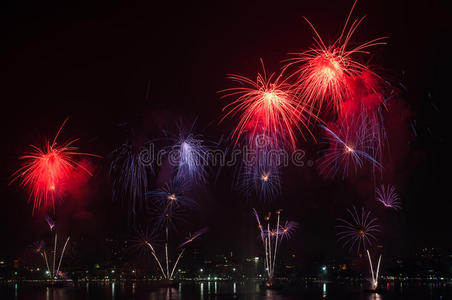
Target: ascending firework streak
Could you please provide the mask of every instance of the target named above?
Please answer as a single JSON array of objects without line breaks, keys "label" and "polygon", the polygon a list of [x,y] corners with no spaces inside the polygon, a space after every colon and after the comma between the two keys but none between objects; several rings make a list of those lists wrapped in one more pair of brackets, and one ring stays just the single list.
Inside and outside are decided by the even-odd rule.
[{"label": "ascending firework streak", "polygon": [[376,241],[375,233],[380,232],[380,226],[376,223],[378,219],[370,217],[370,211],[366,212],[363,207],[360,214],[353,205],[353,210],[347,209],[348,212],[353,219],[349,221],[341,218],[337,219],[340,223],[336,227],[340,229],[341,231],[337,233],[339,243],[342,242],[344,247],[348,247],[350,252],[351,252],[353,248],[357,247],[357,253],[360,253],[360,250],[366,250],[372,243]]},{"label": "ascending firework streak", "polygon": [[401,209],[401,204],[400,199],[394,186],[388,185],[381,185],[380,187],[376,189],[376,199],[386,207],[391,208],[395,210]]},{"label": "ascending firework streak", "polygon": [[99,156],[91,154],[77,152],[78,148],[72,145],[79,140],[77,139],[71,140],[60,145],[57,144],[57,139],[62,129],[67,122],[67,118],[62,124],[52,142],[46,140],[44,148],[40,148],[31,144],[32,151],[20,157],[24,162],[22,166],[14,173],[11,183],[16,180],[20,180],[21,185],[29,189],[29,198],[33,200],[33,214],[36,209],[45,208],[49,206],[55,207],[55,200],[60,186],[68,181],[71,171],[76,167],[80,168],[90,175],[92,175],[90,171],[84,167],[75,160],[76,156]]},{"label": "ascending firework streak", "polygon": [[293,232],[299,225],[295,222],[287,222],[282,226],[280,222],[280,218],[281,210],[276,211],[277,216],[276,227],[272,228],[270,223],[271,213],[269,213],[264,218],[267,224],[266,228],[263,227],[260,221],[259,215],[255,209],[253,209],[253,213],[257,221],[260,232],[260,236],[264,247],[265,253],[265,262],[264,262],[268,277],[267,286],[272,286],[275,272],[276,259],[278,247],[279,243],[284,239],[288,239],[292,236]]},{"label": "ascending firework streak", "polygon": [[264,135],[270,138],[270,144],[279,148],[289,145],[294,150],[296,146],[296,129],[304,136],[300,128],[300,123],[312,135],[308,127],[309,123],[309,119],[306,114],[308,110],[298,102],[292,89],[291,85],[282,80],[281,75],[277,76],[273,73],[268,77],[262,60],[263,74],[258,74],[256,82],[250,79],[239,75],[229,75],[228,78],[242,84],[242,86],[223,90],[224,95],[220,98],[231,97],[237,97],[236,99],[224,107],[222,111],[228,111],[220,122],[227,117],[239,116],[238,124],[232,133],[236,144],[243,135],[251,142],[255,141],[258,135]]},{"label": "ascending firework streak", "polygon": [[185,250],[185,246],[190,243],[195,239],[207,232],[207,228],[202,229],[196,232],[192,235],[190,234],[187,238],[187,240],[180,244],[178,248],[181,249],[173,266],[170,271],[168,251],[168,227],[166,227],[165,236],[166,234],[165,249],[165,269],[161,262],[156,253],[155,249],[152,245],[150,241],[146,239],[142,242],[144,242],[145,246],[149,248],[153,257],[157,263],[164,279],[168,280],[172,280],[174,275],[175,270]]},{"label": "ascending firework streak", "polygon": [[335,42],[330,45],[326,45],[320,35],[311,23],[305,18],[307,22],[313,30],[315,35],[314,39],[316,44],[312,49],[299,53],[291,53],[294,57],[287,59],[288,64],[284,67],[286,69],[295,65],[296,69],[289,77],[295,77],[295,86],[298,90],[301,99],[310,107],[316,108],[319,112],[323,105],[331,108],[336,112],[340,111],[341,104],[349,95],[348,79],[365,71],[369,71],[365,65],[356,61],[352,56],[362,53],[369,53],[368,48],[379,45],[387,44],[382,40],[386,37],[377,38],[350,49],[348,47],[351,38],[354,33],[364,18],[354,20],[346,32],[356,1],[355,1],[346,21],[340,36]]},{"label": "ascending firework streak", "polygon": [[45,243],[42,241],[41,241],[33,244],[33,250],[38,253],[42,256],[46,265],[48,273],[49,274],[51,273],[48,261],[45,247]]},{"label": "ascending firework streak", "polygon": [[367,254],[369,261],[371,272],[371,279],[372,289],[375,290],[377,289],[378,285],[379,271],[381,259],[382,256],[380,254],[378,261],[376,272],[375,274],[373,270],[373,265],[371,259],[369,251],[367,249]]}]

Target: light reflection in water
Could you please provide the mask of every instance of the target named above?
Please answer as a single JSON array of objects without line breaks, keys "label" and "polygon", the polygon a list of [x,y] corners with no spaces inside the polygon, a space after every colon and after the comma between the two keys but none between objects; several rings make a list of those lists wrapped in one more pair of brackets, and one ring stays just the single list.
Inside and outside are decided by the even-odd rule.
[{"label": "light reflection in water", "polygon": [[368,299],[371,300],[381,300],[383,299],[379,293],[372,293],[369,297]]},{"label": "light reflection in water", "polygon": [[235,281],[233,284],[233,294],[236,294],[237,292],[237,284]]},{"label": "light reflection in water", "polygon": [[323,283],[322,290],[322,297],[325,298],[326,298],[327,292],[326,283]]},{"label": "light reflection in water", "polygon": [[115,299],[115,282],[112,282],[111,292],[112,296],[112,299]]}]

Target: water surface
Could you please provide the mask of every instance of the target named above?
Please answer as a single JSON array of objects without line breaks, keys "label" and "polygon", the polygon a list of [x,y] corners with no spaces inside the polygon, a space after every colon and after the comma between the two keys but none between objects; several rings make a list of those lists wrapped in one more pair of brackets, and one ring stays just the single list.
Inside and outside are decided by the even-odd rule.
[{"label": "water surface", "polygon": [[149,283],[112,282],[104,283],[81,283],[75,286],[61,287],[48,287],[25,284],[16,284],[5,286],[0,286],[0,299],[5,300],[119,300],[132,299],[136,300],[171,299],[272,299],[280,300],[303,299],[309,300],[316,299],[363,300],[421,300],[438,299],[443,300],[452,299],[452,283],[396,283],[384,284],[385,292],[376,294],[367,292],[366,287],[358,284],[322,283],[307,283],[303,282],[286,286],[278,291],[264,289],[260,282],[254,281],[207,281],[205,282],[182,282],[171,288],[161,288]]}]

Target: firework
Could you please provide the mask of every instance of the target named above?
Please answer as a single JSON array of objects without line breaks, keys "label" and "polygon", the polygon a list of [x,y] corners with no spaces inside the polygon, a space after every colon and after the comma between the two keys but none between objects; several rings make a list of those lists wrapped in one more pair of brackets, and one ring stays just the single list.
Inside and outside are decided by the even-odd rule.
[{"label": "firework", "polygon": [[190,243],[194,240],[202,235],[207,232],[207,228],[202,229],[198,231],[193,234],[189,234],[187,240],[179,245],[180,251],[170,271],[170,265],[168,251],[168,227],[165,231],[166,239],[164,249],[164,256],[165,262],[161,261],[157,255],[156,249],[152,241],[154,237],[155,231],[151,233],[147,230],[144,231],[140,230],[138,232],[138,239],[135,240],[136,244],[140,249],[144,249],[151,253],[158,266],[163,278],[167,280],[172,280],[177,266],[185,250],[185,246]]},{"label": "firework", "polygon": [[382,167],[379,161],[373,156],[375,153],[375,137],[372,130],[369,130],[369,126],[364,115],[360,115],[346,120],[339,125],[329,124],[328,126],[320,125],[326,132],[326,136],[322,143],[326,143],[330,146],[323,156],[319,165],[322,175],[328,178],[334,177],[339,173],[344,178],[350,176],[352,172],[356,174],[366,163],[370,164],[373,171]]},{"label": "firework", "polygon": [[[341,110],[336,122],[338,124],[359,124],[359,131],[364,131],[363,135],[367,136],[368,152],[376,161],[382,161],[384,145],[387,143],[387,138],[382,111],[386,109],[385,101],[381,91],[381,80],[369,72],[364,72],[348,81],[352,91],[350,98],[341,104]],[[372,165],[372,171],[374,179],[378,170],[382,170],[377,165]]]},{"label": "firework", "polygon": [[351,217],[350,221],[344,219],[338,218],[339,225],[336,226],[341,230],[337,235],[339,242],[343,243],[343,247],[348,247],[350,252],[356,247],[358,254],[362,250],[366,250],[371,244],[377,240],[375,234],[380,231],[380,227],[377,223],[377,219],[370,216],[371,212],[369,211],[366,212],[363,207],[360,214],[353,205],[353,210],[347,209],[348,212]]},{"label": "firework", "polygon": [[[62,276],[60,269],[63,259],[70,237],[66,239],[58,259],[58,233],[54,229],[55,225],[54,221],[49,217],[47,215],[45,219],[49,227],[50,232],[53,233],[53,250],[46,250],[44,241],[34,243],[32,247],[35,252],[40,254],[43,258],[46,265],[47,271],[49,275],[52,280],[57,279]],[[52,259],[52,263],[50,266],[47,253],[51,256],[48,257]],[[57,260],[58,260],[58,264],[56,264]]]},{"label": "firework", "polygon": [[304,138],[300,124],[310,133],[308,126],[309,120],[306,114],[308,110],[298,102],[293,91],[291,86],[282,79],[281,75],[277,76],[273,73],[268,77],[261,59],[262,65],[263,73],[257,75],[257,80],[255,81],[240,75],[229,75],[228,78],[241,83],[242,87],[235,87],[220,91],[225,94],[220,98],[231,97],[237,98],[222,109],[227,112],[221,121],[228,117],[233,117],[238,115],[239,119],[238,123],[232,134],[235,139],[235,144],[243,136],[253,142],[258,135],[264,135],[270,138],[271,144],[280,147],[290,145],[294,150],[296,146],[296,130],[300,131]]},{"label": "firework", "polygon": [[293,221],[286,221],[282,227],[281,225],[277,233],[282,238],[288,239],[292,237],[294,232],[298,227],[298,223],[297,223]]},{"label": "firework", "polygon": [[378,260],[376,272],[374,274],[373,266],[369,251],[367,249],[367,254],[369,261],[371,272],[371,281],[372,289],[375,290],[377,289],[378,285],[379,272],[381,259],[382,256],[380,255]]},{"label": "firework", "polygon": [[401,202],[398,194],[394,186],[388,185],[381,185],[380,187],[376,189],[376,199],[386,207],[391,208],[395,210],[397,210],[401,209]]},{"label": "firework", "polygon": [[153,210],[157,218],[157,226],[167,226],[171,224],[173,220],[182,219],[184,212],[197,206],[197,202],[187,195],[188,187],[186,183],[175,178],[166,183],[165,185],[158,189],[147,194],[152,202],[156,206]]},{"label": "firework", "polygon": [[194,184],[202,184],[206,182],[207,173],[206,168],[208,164],[208,158],[207,156],[208,148],[200,137],[192,134],[185,134],[181,132],[176,143],[172,148],[172,153],[176,153],[176,162],[171,160],[175,157],[170,156],[170,164],[177,166],[176,178]]},{"label": "firework", "polygon": [[340,111],[341,105],[345,98],[349,96],[348,78],[361,74],[363,72],[370,72],[367,66],[355,60],[354,56],[357,54],[368,53],[369,48],[374,46],[386,44],[383,37],[374,39],[353,48],[349,48],[349,43],[352,36],[364,18],[354,20],[348,28],[350,18],[356,3],[355,1],[346,21],[341,34],[337,40],[330,45],[325,44],[322,38],[311,22],[305,19],[314,32],[314,37],[315,43],[314,47],[306,51],[299,53],[291,53],[292,57],[286,60],[288,62],[284,69],[295,68],[290,77],[295,79],[295,85],[301,98],[308,106],[320,110],[324,105],[336,111]]},{"label": "firework", "polygon": [[279,171],[278,167],[264,167],[249,167],[245,168],[245,171],[240,174],[239,181],[239,190],[243,191],[247,196],[252,194],[256,194],[259,199],[266,200],[270,200],[280,194],[281,190],[281,183]]},{"label": "firework", "polygon": [[49,274],[51,273],[48,261],[47,254],[44,241],[40,241],[38,242],[33,243],[32,247],[33,251],[40,254],[44,261],[45,262],[48,273]]},{"label": "firework", "polygon": [[193,234],[189,234],[185,242],[181,243],[179,246],[179,248],[183,247],[189,243],[190,243],[195,239],[204,234],[208,231],[208,228],[204,228],[198,231]]},{"label": "firework", "polygon": [[79,139],[73,139],[58,146],[57,141],[58,137],[67,120],[67,118],[62,124],[52,142],[49,140],[45,141],[43,149],[31,144],[32,151],[20,157],[24,164],[13,174],[12,182],[19,180],[21,185],[29,189],[29,199],[33,201],[33,214],[36,209],[46,208],[50,206],[55,207],[55,200],[64,183],[67,183],[74,168],[78,167],[83,170],[88,174],[92,176],[90,171],[76,161],[77,156],[99,156],[91,154],[78,152],[78,147],[73,146]]},{"label": "firework", "polygon": [[130,143],[125,143],[113,151],[109,170],[109,174],[112,179],[113,193],[113,198],[126,201],[129,217],[134,218],[138,209],[145,207],[145,194],[147,191],[149,184],[149,179],[148,172],[153,172],[149,165],[143,162],[141,155],[141,148],[137,147]]},{"label": "firework", "polygon": [[45,220],[49,227],[50,231],[53,231],[51,230],[55,227],[55,223],[54,220],[50,217],[46,215],[45,218]]},{"label": "firework", "polygon": [[150,254],[149,249],[147,243],[154,245],[158,244],[157,243],[157,232],[155,229],[147,226],[140,228],[135,228],[135,233],[134,238],[130,240],[130,244],[127,249],[133,252],[138,252],[140,256],[144,256]]},{"label": "firework", "polygon": [[265,262],[264,262],[268,277],[267,285],[270,286],[273,284],[278,246],[283,238],[287,239],[291,237],[293,232],[299,225],[295,222],[286,222],[282,227],[280,223],[280,218],[281,210],[276,211],[276,226],[272,228],[271,221],[271,213],[268,213],[265,217],[266,227],[263,227],[260,221],[259,215],[255,209],[253,209],[253,213],[256,219],[260,233],[260,237],[262,241],[265,251]]}]

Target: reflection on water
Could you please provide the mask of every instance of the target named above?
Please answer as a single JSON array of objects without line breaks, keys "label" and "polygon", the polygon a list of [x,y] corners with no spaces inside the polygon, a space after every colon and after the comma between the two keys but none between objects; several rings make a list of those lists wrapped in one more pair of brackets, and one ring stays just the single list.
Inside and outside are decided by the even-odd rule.
[{"label": "reflection on water", "polygon": [[159,288],[156,284],[144,283],[132,283],[118,282],[98,283],[94,282],[65,287],[53,287],[35,286],[20,283],[8,286],[0,286],[0,298],[6,300],[122,300],[185,299],[273,299],[277,300],[286,299],[324,299],[333,300],[337,299],[352,300],[405,300],[452,299],[452,283],[390,283],[382,284],[384,291],[380,293],[371,293],[366,291],[366,284],[346,284],[322,282],[318,283],[306,282],[301,281],[297,283],[283,285],[281,290],[270,290],[265,288],[260,281],[248,281],[217,281],[195,282],[182,282],[170,288]]}]

